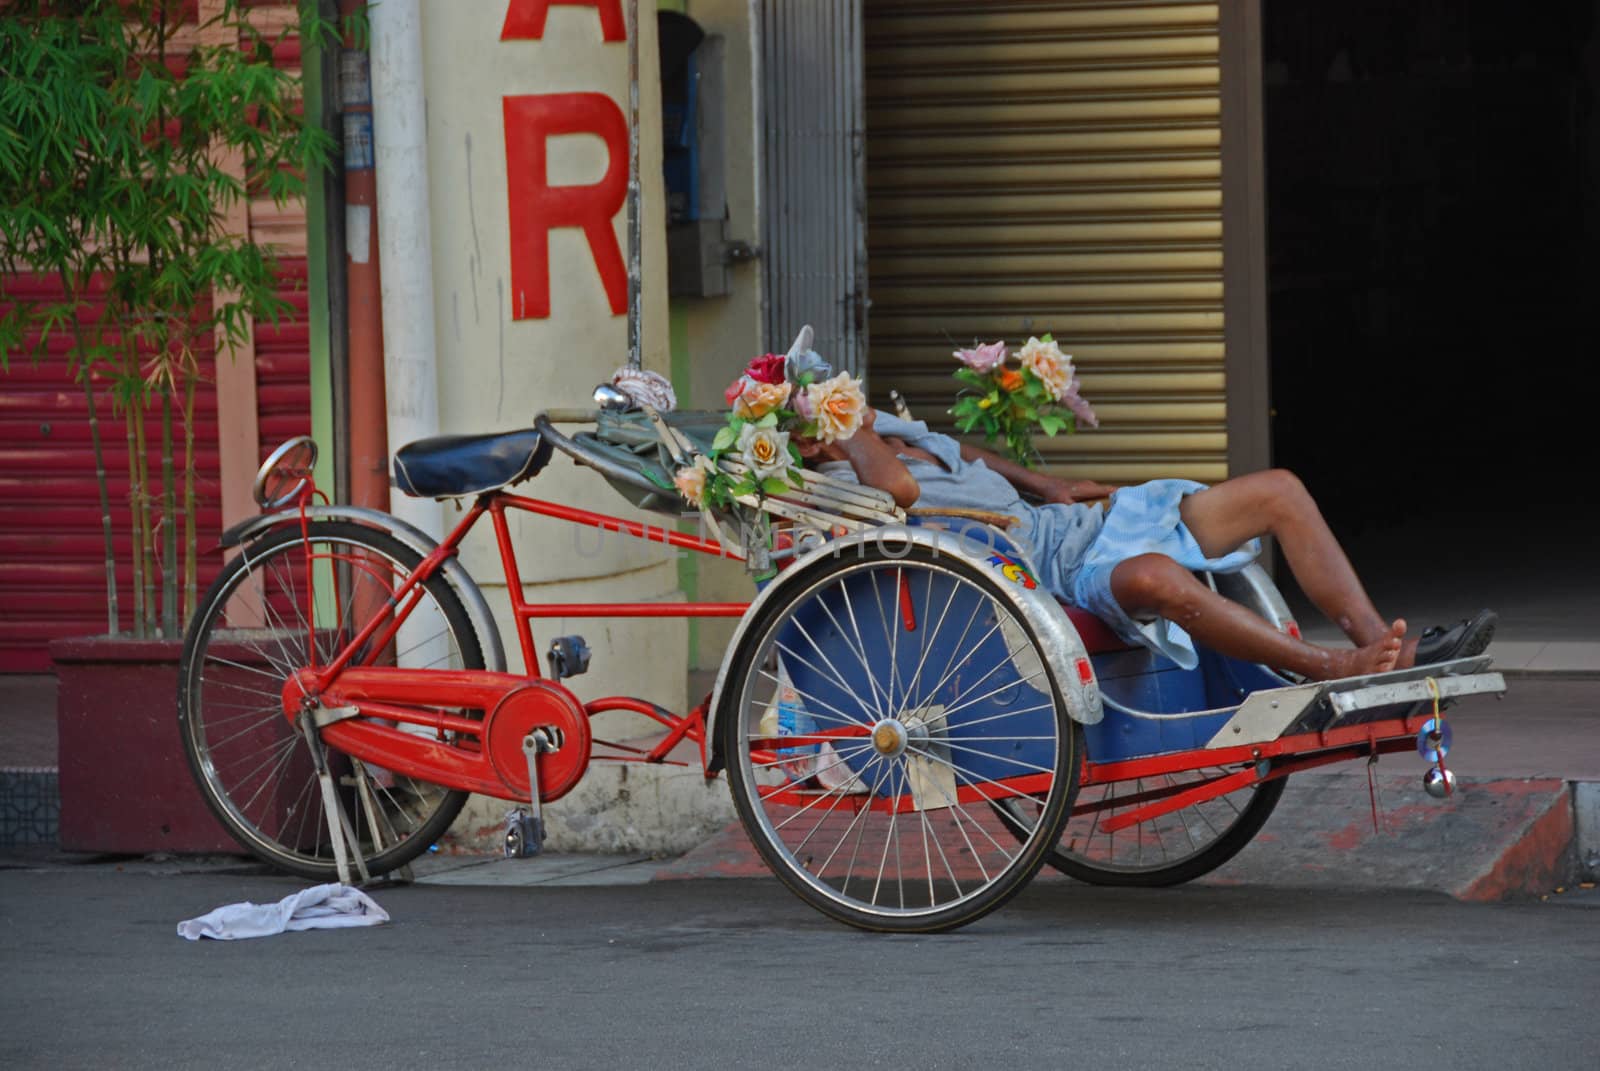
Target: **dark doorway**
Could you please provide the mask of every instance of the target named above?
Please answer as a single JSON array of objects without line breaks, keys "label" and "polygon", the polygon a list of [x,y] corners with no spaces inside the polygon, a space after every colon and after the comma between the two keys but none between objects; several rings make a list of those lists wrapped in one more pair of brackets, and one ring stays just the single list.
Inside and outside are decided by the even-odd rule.
[{"label": "dark doorway", "polygon": [[1600,224],[1600,57],[1595,0],[1419,0],[1415,2],[1262,0],[1274,461],[1301,472],[1386,613],[1403,613],[1420,624],[1495,604],[1508,640],[1600,639],[1600,509],[1595,317],[1600,308],[1597,236]]}]

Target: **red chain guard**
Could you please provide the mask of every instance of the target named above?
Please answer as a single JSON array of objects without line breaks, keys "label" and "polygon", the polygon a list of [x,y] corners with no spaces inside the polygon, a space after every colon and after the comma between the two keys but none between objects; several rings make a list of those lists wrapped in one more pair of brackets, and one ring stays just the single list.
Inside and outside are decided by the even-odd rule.
[{"label": "red chain guard", "polygon": [[[521,741],[533,727],[554,727],[565,737],[560,750],[538,756],[541,801],[550,802],[567,793],[580,780],[590,761],[592,738],[588,717],[579,701],[558,682],[489,671],[409,669],[374,667],[345,669],[321,698],[325,707],[356,706],[364,716],[335,722],[322,728],[321,737],[330,746],[395,772],[448,787],[509,799],[528,801],[530,785]],[[312,671],[303,671],[285,684],[284,712],[292,723],[297,715],[301,689],[314,687]],[[487,710],[484,721],[471,721],[451,711]],[[401,720],[414,723],[402,728],[374,719]],[[415,732],[415,725],[440,730],[432,735]]]}]

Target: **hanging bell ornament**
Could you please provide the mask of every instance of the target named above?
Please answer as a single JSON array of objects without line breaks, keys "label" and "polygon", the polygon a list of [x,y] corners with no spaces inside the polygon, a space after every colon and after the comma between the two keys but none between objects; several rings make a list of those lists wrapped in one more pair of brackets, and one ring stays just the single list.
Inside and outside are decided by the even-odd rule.
[{"label": "hanging bell ornament", "polygon": [[1430,718],[1419,730],[1416,741],[1417,751],[1424,761],[1435,764],[1450,751],[1453,739],[1452,725],[1441,718]]},{"label": "hanging bell ornament", "polygon": [[1456,775],[1451,771],[1435,766],[1427,770],[1424,776],[1424,788],[1428,795],[1437,799],[1444,799],[1453,793],[1456,783]]}]

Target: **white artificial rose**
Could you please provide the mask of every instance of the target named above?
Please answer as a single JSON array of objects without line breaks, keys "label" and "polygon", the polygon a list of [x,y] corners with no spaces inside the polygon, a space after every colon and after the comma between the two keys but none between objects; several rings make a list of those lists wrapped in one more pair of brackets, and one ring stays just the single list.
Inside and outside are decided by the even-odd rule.
[{"label": "white artificial rose", "polygon": [[757,480],[785,476],[792,465],[792,459],[788,451],[789,433],[771,428],[764,428],[747,423],[740,432],[737,442],[737,448]]},{"label": "white artificial rose", "polygon": [[1073,376],[1073,369],[1069,356],[1063,353],[1055,341],[1030,337],[1018,353],[1019,363],[1039,379],[1052,399],[1059,399],[1068,392]]}]

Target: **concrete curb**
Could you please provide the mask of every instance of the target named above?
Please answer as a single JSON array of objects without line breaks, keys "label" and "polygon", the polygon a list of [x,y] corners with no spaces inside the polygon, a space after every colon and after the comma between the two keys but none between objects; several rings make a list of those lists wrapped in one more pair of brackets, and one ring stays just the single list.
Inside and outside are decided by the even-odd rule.
[{"label": "concrete curb", "polygon": [[[1542,779],[1462,779],[1454,800],[1437,802],[1423,793],[1417,775],[1389,774],[1376,779],[1382,807],[1379,828],[1374,830],[1365,773],[1332,773],[1297,778],[1261,834],[1234,860],[1200,881],[1207,884],[1340,889],[1416,889],[1442,892],[1462,901],[1489,902],[1544,895],[1581,877],[1583,850],[1600,855],[1600,783]],[[749,879],[770,875],[742,828],[736,822],[654,873],[657,881],[715,878]],[[1595,814],[1585,823],[1575,802],[1580,796]],[[1042,881],[1062,880],[1048,868],[1039,874]]]},{"label": "concrete curb", "polygon": [[1579,877],[1584,880],[1593,881],[1600,877],[1600,781],[1580,781],[1572,783],[1575,844]]}]

